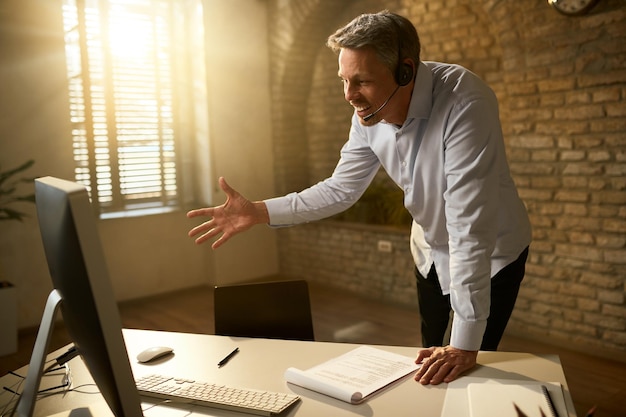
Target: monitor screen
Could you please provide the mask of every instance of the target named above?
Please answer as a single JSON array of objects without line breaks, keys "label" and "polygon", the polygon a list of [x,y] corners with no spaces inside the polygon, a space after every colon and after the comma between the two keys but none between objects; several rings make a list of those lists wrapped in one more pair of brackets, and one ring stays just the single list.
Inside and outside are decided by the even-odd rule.
[{"label": "monitor screen", "polygon": [[36,208],[42,240],[55,294],[58,294],[64,323],[77,351],[81,356],[99,389],[115,416],[142,416],[140,398],[136,388],[121,328],[121,322],[99,237],[97,226],[87,190],[83,185],[51,177],[35,179]]}]

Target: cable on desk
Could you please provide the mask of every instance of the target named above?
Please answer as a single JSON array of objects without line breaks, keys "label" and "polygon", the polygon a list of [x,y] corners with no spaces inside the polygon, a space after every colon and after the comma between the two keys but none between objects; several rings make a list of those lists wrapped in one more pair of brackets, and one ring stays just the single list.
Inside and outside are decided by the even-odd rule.
[{"label": "cable on desk", "polygon": [[[39,390],[37,393],[37,401],[42,398],[61,393],[65,393],[69,391],[72,383],[71,371],[69,364],[65,363],[61,368],[48,369],[42,376],[47,376],[45,377],[63,375],[60,385],[55,386]],[[9,400],[0,414],[0,416],[8,415],[9,416],[13,415],[19,401],[20,388],[26,379],[27,378],[15,372],[11,371],[8,373],[21,379],[17,383],[10,387],[4,386],[3,390],[10,393],[14,396]],[[66,371],[62,373],[56,373],[61,370]],[[61,391],[55,392],[53,391],[61,389]],[[10,412],[8,407],[12,407]]]},{"label": "cable on desk", "polygon": [[[96,384],[94,383],[85,383],[87,384],[82,384],[72,388],[69,391],[81,394],[87,394],[89,395],[100,394],[100,392]],[[83,391],[82,389],[86,387],[91,387],[95,388],[95,391]]]},{"label": "cable on desk", "polygon": [[[67,363],[79,354],[76,348],[73,344],[67,351],[56,358],[45,362],[44,371],[42,376],[53,376],[60,375],[53,373],[58,371],[65,370],[62,381],[60,385],[38,391],[38,401],[42,396],[42,392],[44,396],[54,395],[58,392],[50,392],[62,388],[66,388],[58,393],[66,392],[71,390],[71,371]],[[20,394],[20,389],[26,377],[19,374],[13,371],[7,373],[21,379],[12,386],[4,386],[2,393],[7,392],[11,394],[12,398],[8,401],[0,412],[0,417],[11,416],[14,414]]]},{"label": "cable on desk", "polygon": [[26,378],[12,371],[8,373],[19,378],[20,378],[17,382],[9,387],[5,386],[3,388],[3,393],[6,392],[11,394],[11,398],[9,399],[0,413],[0,416],[11,416],[14,414],[17,403],[19,399],[19,392],[20,388],[24,382],[25,379]]}]

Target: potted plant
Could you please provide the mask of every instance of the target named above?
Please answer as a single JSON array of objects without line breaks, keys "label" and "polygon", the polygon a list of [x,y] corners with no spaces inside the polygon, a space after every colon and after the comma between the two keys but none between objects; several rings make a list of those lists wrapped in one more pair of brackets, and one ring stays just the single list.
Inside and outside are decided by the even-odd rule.
[{"label": "potted plant", "polygon": [[[26,202],[35,203],[35,197],[34,193],[28,194],[18,194],[18,184],[26,182],[32,183],[32,179],[24,178],[15,178],[16,175],[30,168],[35,162],[30,160],[17,167],[4,171],[0,170],[0,222],[9,221],[22,221],[27,215],[15,208],[13,204]],[[2,276],[2,268],[0,264],[0,356],[16,352],[17,350],[17,296],[15,286]]]}]

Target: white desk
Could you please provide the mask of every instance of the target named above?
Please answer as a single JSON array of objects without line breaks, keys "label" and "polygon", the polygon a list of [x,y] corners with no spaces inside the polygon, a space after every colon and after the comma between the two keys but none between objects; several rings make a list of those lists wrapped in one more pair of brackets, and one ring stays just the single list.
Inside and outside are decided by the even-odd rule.
[{"label": "white desk", "polygon": [[[360,405],[353,405],[286,383],[283,377],[284,370],[291,366],[304,370],[355,348],[354,344],[256,339],[124,329],[124,334],[135,377],[152,373],[194,378],[210,382],[214,381],[230,385],[284,392],[295,392],[303,399],[283,416],[339,417],[344,416],[382,417],[423,416],[440,416],[444,402],[447,383],[436,386],[423,386],[413,380],[410,376],[385,389]],[[466,375],[483,378],[522,379],[557,382],[563,384],[568,409],[575,410],[572,401],[558,356],[500,352],[480,352],[478,356],[479,366]],[[71,391],[64,395],[56,395],[39,400],[35,409],[35,416],[50,416],[56,413],[60,416],[112,416],[99,393],[82,393]],[[151,365],[142,365],[135,361],[136,355],[146,347],[164,345],[174,348],[175,356],[168,360]],[[70,363],[74,387],[93,382],[80,357],[75,358]],[[188,415],[187,411],[167,409],[158,406],[145,411],[145,416],[179,416]],[[192,415],[217,416],[242,416],[247,415],[222,410],[194,407]],[[409,356],[415,356],[418,348],[412,347],[378,346],[383,349]],[[218,368],[216,363],[236,347],[241,351],[225,366]],[[0,379],[2,386],[13,386],[16,377],[8,375]],[[0,394],[0,411],[4,408],[3,404],[11,398],[7,392]],[[88,386],[84,390],[90,392],[98,391],[94,386]],[[65,348],[50,355],[56,357]],[[78,409],[73,412],[67,410]]]}]

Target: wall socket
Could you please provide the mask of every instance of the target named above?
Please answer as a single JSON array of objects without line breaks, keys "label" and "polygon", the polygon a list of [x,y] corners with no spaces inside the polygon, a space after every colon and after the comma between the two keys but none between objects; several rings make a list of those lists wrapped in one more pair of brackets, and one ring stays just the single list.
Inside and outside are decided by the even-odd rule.
[{"label": "wall socket", "polygon": [[379,240],[377,244],[378,251],[381,252],[390,253],[392,250],[392,245],[391,241],[385,240]]}]

